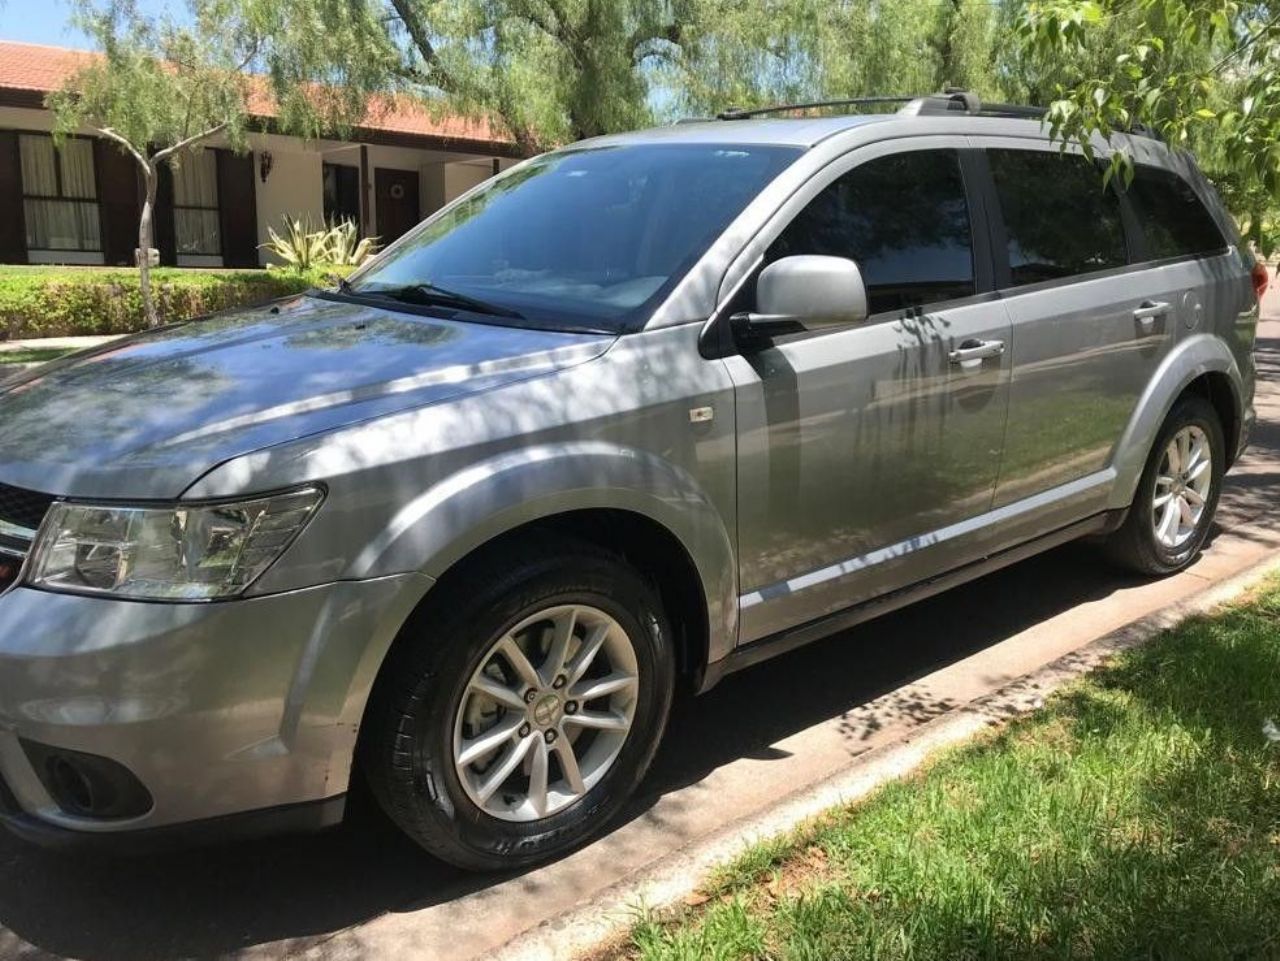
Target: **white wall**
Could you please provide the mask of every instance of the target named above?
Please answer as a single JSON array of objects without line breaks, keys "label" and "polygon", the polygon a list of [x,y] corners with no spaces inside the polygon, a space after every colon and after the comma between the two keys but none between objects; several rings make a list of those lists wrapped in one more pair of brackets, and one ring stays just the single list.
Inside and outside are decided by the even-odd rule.
[{"label": "white wall", "polygon": [[[301,219],[317,226],[324,223],[322,169],[322,157],[316,151],[272,149],[272,169],[265,184],[258,173],[260,154],[256,153],[254,162],[259,243],[265,243],[269,238],[268,227],[282,233],[285,217]],[[280,261],[264,249],[259,249],[259,261],[264,265]]]}]

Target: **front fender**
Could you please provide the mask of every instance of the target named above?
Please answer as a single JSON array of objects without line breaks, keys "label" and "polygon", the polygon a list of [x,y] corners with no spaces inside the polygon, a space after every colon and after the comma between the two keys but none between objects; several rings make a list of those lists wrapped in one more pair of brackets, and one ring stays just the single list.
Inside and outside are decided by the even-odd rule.
[{"label": "front fender", "polygon": [[481,544],[522,525],[569,511],[597,508],[630,511],[660,524],[681,543],[697,570],[708,613],[710,661],[729,653],[737,635],[736,573],[731,540],[721,515],[689,473],[651,453],[604,442],[574,442],[537,446],[504,453],[472,465],[432,485],[401,508],[384,531],[358,553],[342,576],[354,579],[379,577],[385,573],[416,570],[437,578]]},{"label": "front fender", "polygon": [[1141,397],[1116,448],[1113,464],[1116,476],[1108,505],[1111,509],[1125,508],[1131,503],[1156,435],[1177,399],[1194,380],[1208,373],[1224,373],[1231,384],[1237,417],[1241,416],[1240,373],[1237,362],[1221,339],[1207,334],[1196,334],[1178,343],[1163,361]]}]

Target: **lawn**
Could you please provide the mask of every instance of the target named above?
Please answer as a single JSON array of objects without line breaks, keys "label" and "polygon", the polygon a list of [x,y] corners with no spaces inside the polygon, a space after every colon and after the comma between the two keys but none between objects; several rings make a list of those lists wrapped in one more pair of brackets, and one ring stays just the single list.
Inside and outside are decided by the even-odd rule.
[{"label": "lawn", "polygon": [[831,959],[1213,959],[1280,958],[1280,734],[1268,721],[1280,722],[1280,580],[1274,580],[1248,602],[1185,624],[1056,694],[1043,709],[937,760],[915,777],[888,785],[862,804],[835,811],[789,838],[750,849],[706,883],[706,902],[674,919],[648,919],[637,925],[623,956],[650,959],[740,958]]}]

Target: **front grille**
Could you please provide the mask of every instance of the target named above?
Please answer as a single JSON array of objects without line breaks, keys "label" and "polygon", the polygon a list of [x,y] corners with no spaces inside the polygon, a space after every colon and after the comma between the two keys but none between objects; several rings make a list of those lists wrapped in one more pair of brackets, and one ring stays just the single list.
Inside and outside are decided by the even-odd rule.
[{"label": "front grille", "polygon": [[16,581],[35,536],[47,510],[54,500],[53,496],[0,484],[0,591],[5,590]]},{"label": "front grille", "polygon": [[0,484],[0,520],[31,530],[37,529],[49,507],[56,498],[51,495]]}]

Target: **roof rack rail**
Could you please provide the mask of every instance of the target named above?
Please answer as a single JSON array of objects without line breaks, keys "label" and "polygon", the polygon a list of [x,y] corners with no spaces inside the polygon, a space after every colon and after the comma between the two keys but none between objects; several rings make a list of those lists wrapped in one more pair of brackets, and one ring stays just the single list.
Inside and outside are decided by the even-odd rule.
[{"label": "roof rack rail", "polygon": [[[940,93],[912,96],[888,95],[781,104],[750,109],[730,108],[715,115],[718,120],[740,120],[780,113],[813,109],[902,104],[897,113],[906,116],[964,113],[969,116],[996,118],[1031,119],[1043,120],[1049,113],[1046,107],[1004,103],[983,103],[975,93],[959,88],[949,87]],[[1126,133],[1160,140],[1156,132],[1147,127],[1135,124]]]},{"label": "roof rack rail", "polygon": [[957,88],[947,88],[944,92],[925,96],[913,101],[901,110],[902,114],[921,115],[940,113],[963,112],[971,116],[1038,119],[1047,115],[1047,109],[1041,107],[1001,103],[983,103],[975,93]]},{"label": "roof rack rail", "polygon": [[778,104],[756,108],[728,108],[715,115],[719,120],[738,120],[794,111],[840,107],[854,107],[902,104],[899,113],[910,115],[962,112],[976,116],[1040,118],[1046,115],[1046,108],[1001,103],[983,104],[975,93],[958,88],[947,88],[944,92],[924,95],[887,95]]},{"label": "roof rack rail", "polygon": [[749,109],[733,107],[723,110],[716,115],[717,120],[739,120],[779,113],[801,110],[837,107],[900,104],[906,104],[921,99],[918,95],[894,95],[890,96],[871,96],[852,98],[781,104]]}]

